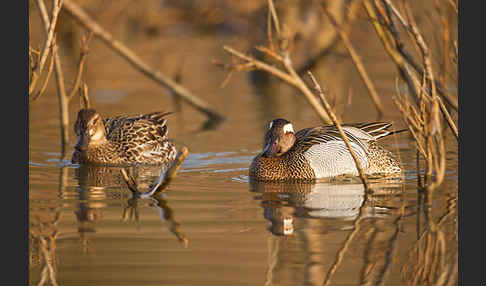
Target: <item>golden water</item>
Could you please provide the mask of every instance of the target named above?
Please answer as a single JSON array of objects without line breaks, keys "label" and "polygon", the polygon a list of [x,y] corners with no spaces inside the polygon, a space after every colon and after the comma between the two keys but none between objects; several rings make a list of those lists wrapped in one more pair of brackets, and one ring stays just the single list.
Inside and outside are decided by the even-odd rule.
[{"label": "golden water", "polygon": [[[240,39],[227,35],[178,33],[178,27],[167,30],[154,39],[135,38],[128,41],[130,47],[163,72],[172,75],[183,65],[183,84],[210,103],[228,118],[214,130],[201,129],[205,118],[184,103],[174,102],[165,90],[137,72],[101,43],[93,40],[89,57],[87,79],[93,105],[102,115],[133,114],[160,110],[178,110],[168,118],[169,135],[179,146],[186,145],[190,153],[165,195],[157,200],[131,200],[131,194],[119,176],[119,169],[88,168],[70,164],[61,157],[57,101],[54,84],[49,87],[49,92],[29,106],[29,217],[31,234],[29,275],[31,286],[56,281],[58,285],[356,285],[410,285],[416,279],[449,279],[457,268],[458,235],[457,212],[458,173],[457,168],[457,142],[447,131],[448,165],[445,181],[435,193],[428,209],[424,197],[418,193],[414,143],[406,134],[384,140],[383,145],[399,154],[405,169],[405,182],[373,181],[374,194],[366,196],[359,181],[313,184],[255,184],[247,177],[250,160],[259,152],[269,120],[275,117],[284,117],[292,121],[296,129],[317,125],[320,121],[308,104],[296,91],[278,83],[264,90],[252,88],[246,73],[235,73],[226,88],[219,87],[227,74],[211,63],[211,59],[232,62],[222,49],[224,43],[243,49]],[[322,62],[314,74],[339,98],[338,111],[346,122],[376,120],[376,111],[351,61],[341,53],[335,53]],[[385,105],[385,120],[393,120],[398,129],[405,127],[391,98],[395,93],[396,70],[377,41],[365,41],[370,30],[362,28],[360,51]],[[160,169],[138,169],[139,185],[145,188],[158,176]],[[67,74],[73,74],[76,66],[70,62],[67,50],[62,50]],[[74,121],[80,102],[75,98],[70,105],[70,127]],[[69,154],[76,141],[70,128]]]}]

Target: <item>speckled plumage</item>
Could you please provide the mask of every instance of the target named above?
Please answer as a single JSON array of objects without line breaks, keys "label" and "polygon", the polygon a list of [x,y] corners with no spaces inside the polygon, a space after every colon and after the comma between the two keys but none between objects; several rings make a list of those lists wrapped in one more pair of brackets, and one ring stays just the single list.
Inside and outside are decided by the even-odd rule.
[{"label": "speckled plumage", "polygon": [[167,136],[168,131],[164,117],[169,113],[156,112],[134,116],[118,116],[101,120],[101,116],[93,109],[81,109],[78,113],[78,117],[74,127],[78,140],[72,158],[72,162],[81,164],[86,163],[108,165],[159,164],[166,164],[172,161],[176,155],[176,148]]},{"label": "speckled plumage", "polygon": [[[326,125],[310,128],[306,128],[294,133],[290,122],[284,119],[274,119],[270,125],[270,129],[265,136],[264,150],[253,159],[249,169],[249,176],[258,180],[312,180],[320,178],[325,178],[343,175],[358,175],[355,163],[337,129],[334,125]],[[402,171],[400,164],[393,154],[378,144],[376,140],[400,131],[390,131],[391,123],[379,122],[368,123],[346,124],[342,126],[366,174],[398,174]],[[284,127],[288,130],[293,132],[284,132]]]}]

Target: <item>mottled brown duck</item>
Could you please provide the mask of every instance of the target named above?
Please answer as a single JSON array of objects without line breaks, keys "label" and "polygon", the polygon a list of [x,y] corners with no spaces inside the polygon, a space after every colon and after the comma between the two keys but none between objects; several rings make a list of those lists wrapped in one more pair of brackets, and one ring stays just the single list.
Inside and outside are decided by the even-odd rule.
[{"label": "mottled brown duck", "polygon": [[170,113],[156,112],[132,116],[118,116],[104,119],[92,108],[79,110],[76,122],[74,126],[74,131],[78,138],[72,157],[72,163],[83,164],[111,165],[118,166],[140,164],[167,164],[174,160],[176,155],[177,151],[174,145],[168,138],[168,131],[165,116]]}]

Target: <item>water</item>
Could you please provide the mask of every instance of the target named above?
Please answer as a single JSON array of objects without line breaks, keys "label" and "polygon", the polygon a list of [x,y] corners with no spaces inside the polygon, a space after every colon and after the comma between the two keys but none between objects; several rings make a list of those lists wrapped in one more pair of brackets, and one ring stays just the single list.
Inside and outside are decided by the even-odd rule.
[{"label": "water", "polygon": [[[50,146],[31,147],[29,204],[30,229],[43,234],[47,244],[52,243],[48,256],[54,260],[54,278],[59,285],[165,285],[302,285],[356,285],[362,283],[378,284],[382,280],[388,285],[404,284],[415,272],[409,269],[417,264],[416,248],[430,221],[437,224],[445,239],[444,273],[457,259],[457,171],[449,171],[444,183],[435,196],[431,210],[424,209],[424,199],[417,192],[414,156],[409,139],[403,138],[398,148],[406,168],[404,185],[399,181],[372,181],[373,194],[367,197],[359,180],[310,184],[255,183],[247,177],[249,163],[258,150],[256,141],[250,152],[241,146],[234,151],[201,153],[191,152],[182,166],[179,174],[164,195],[151,200],[141,199],[134,201],[117,168],[89,167],[65,164],[59,153],[40,151]],[[30,280],[33,286],[41,281],[47,265],[39,239],[32,242]],[[140,188],[144,190],[161,173],[157,167],[137,169],[136,177]],[[392,143],[389,148],[398,147]]]},{"label": "water", "polygon": [[[60,152],[57,99],[54,85],[50,86],[47,93],[29,107],[29,218],[30,228],[29,275],[30,285],[247,285],[408,285],[457,279],[458,244],[457,207],[458,178],[457,165],[457,142],[447,131],[446,147],[448,151],[446,178],[427,206],[426,198],[417,191],[417,173],[413,141],[405,134],[384,140],[382,144],[395,153],[399,153],[405,169],[404,180],[372,180],[373,194],[366,194],[358,179],[312,184],[289,184],[255,183],[248,179],[248,168],[252,158],[259,152],[268,123],[274,117],[284,117],[292,121],[296,130],[317,125],[320,121],[308,104],[296,91],[278,83],[264,89],[253,89],[245,73],[235,73],[225,88],[219,88],[227,73],[212,64],[211,59],[231,62],[221,46],[228,43],[241,49],[241,40],[228,34],[201,34],[198,38],[176,33],[169,28],[160,39],[130,38],[114,29],[119,38],[125,40],[156,67],[171,76],[185,57],[182,83],[207,101],[228,118],[212,131],[200,129],[206,118],[185,104],[172,100],[164,89],[142,76],[99,42],[90,43],[87,79],[93,106],[103,115],[134,114],[159,110],[177,110],[168,119],[169,135],[179,146],[186,145],[190,153],[166,193],[157,198],[134,200],[116,168],[91,168],[69,164],[69,157],[75,142],[72,128],[79,105],[77,98],[70,102],[70,141],[67,157],[63,158]],[[345,122],[376,120],[375,109],[351,61],[337,53],[326,58],[314,72],[337,98],[336,109]],[[398,129],[405,127],[391,99],[395,92],[396,69],[390,62],[378,41],[363,41],[360,51],[385,106],[385,120],[393,121]],[[144,190],[161,174],[159,168],[142,168],[134,171],[139,187]],[[74,73],[76,65],[69,61],[67,51],[62,50],[68,80]],[[358,39],[369,38],[370,30],[358,29]]]}]

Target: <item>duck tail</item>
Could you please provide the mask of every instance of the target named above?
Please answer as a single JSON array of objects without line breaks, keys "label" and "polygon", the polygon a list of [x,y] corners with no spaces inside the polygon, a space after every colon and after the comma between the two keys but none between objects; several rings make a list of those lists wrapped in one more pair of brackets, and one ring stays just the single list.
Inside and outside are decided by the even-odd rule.
[{"label": "duck tail", "polygon": [[143,115],[142,118],[152,120],[156,122],[165,122],[165,118],[166,116],[174,113],[175,112],[167,112],[158,111],[149,113]]},{"label": "duck tail", "polygon": [[366,132],[375,138],[375,140],[386,137],[393,134],[400,133],[406,131],[408,131],[408,129],[393,130],[390,130],[392,123],[388,122],[373,122],[371,123],[367,123],[359,124],[359,129]]}]

